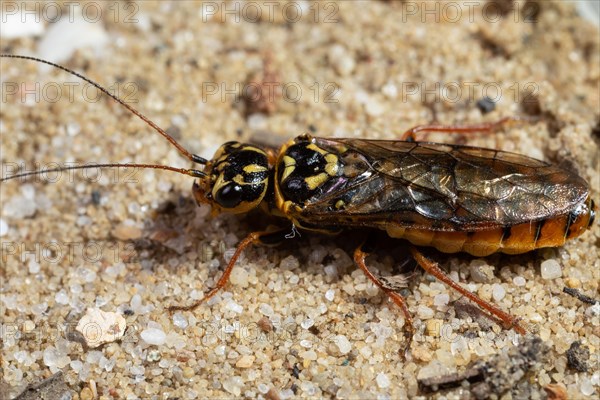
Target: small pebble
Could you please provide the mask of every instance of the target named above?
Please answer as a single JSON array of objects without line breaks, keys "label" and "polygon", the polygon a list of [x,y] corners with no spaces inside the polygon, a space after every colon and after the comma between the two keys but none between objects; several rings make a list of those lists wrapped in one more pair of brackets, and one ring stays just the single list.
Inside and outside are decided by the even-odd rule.
[{"label": "small pebble", "polygon": [[259,309],[260,313],[268,317],[273,315],[274,311],[273,309],[270,305],[263,303],[259,305]]},{"label": "small pebble", "polygon": [[580,280],[576,278],[569,277],[565,279],[565,284],[568,288],[572,288],[577,289],[581,287],[581,282]]},{"label": "small pebble", "polygon": [[381,115],[384,113],[385,109],[380,103],[375,100],[370,100],[365,106],[365,110],[366,114],[372,117],[376,117]]},{"label": "small pebble", "polygon": [[5,236],[8,232],[9,228],[7,223],[2,219],[0,219],[0,237]]},{"label": "small pebble", "polygon": [[130,240],[139,239],[142,235],[142,230],[134,226],[126,223],[122,223],[117,226],[111,231],[112,236],[119,240],[125,241]]},{"label": "small pebble", "polygon": [[126,322],[124,318],[121,314],[113,312],[105,312],[97,308],[88,308],[85,315],[81,318],[77,325],[76,330],[82,334],[88,346],[94,348],[106,343],[109,343],[120,339],[124,335],[126,327]]},{"label": "small pebble", "polygon": [[376,378],[376,380],[378,387],[383,389],[389,387],[390,385],[390,381],[388,377],[383,373],[379,373]]},{"label": "small pebble", "polygon": [[243,383],[242,378],[238,376],[233,376],[229,378],[228,378],[223,381],[223,389],[237,397],[240,396]]},{"label": "small pebble", "polygon": [[55,301],[59,304],[65,305],[69,303],[70,299],[70,298],[64,289],[61,289],[60,291],[56,293],[55,297]]},{"label": "small pebble", "polygon": [[329,289],[325,294],[325,298],[329,301],[333,301],[335,297],[335,290],[331,289]]},{"label": "small pebble", "polygon": [[426,331],[428,336],[437,337],[439,337],[443,322],[442,320],[438,319],[431,319],[426,322]]},{"label": "small pebble", "polygon": [[241,368],[250,368],[253,364],[256,357],[252,355],[243,355],[236,363],[236,367]]},{"label": "small pebble", "polygon": [[484,260],[476,259],[471,261],[469,268],[472,280],[477,283],[487,283],[493,278],[494,274],[494,268],[486,263]]},{"label": "small pebble", "polygon": [[590,379],[589,379],[585,377],[581,379],[580,390],[582,394],[586,396],[590,396],[594,394],[595,390]]},{"label": "small pebble", "polygon": [[238,314],[241,314],[243,311],[243,306],[242,306],[238,304],[234,301],[233,300],[229,300],[225,305],[227,309],[234,312]]},{"label": "small pebble", "polygon": [[314,320],[313,320],[310,318],[306,318],[301,322],[301,326],[303,329],[307,329],[314,325]]},{"label": "small pebble", "polygon": [[513,279],[513,283],[517,286],[525,286],[526,282],[526,281],[523,277],[519,276],[518,276],[514,278]]},{"label": "small pebble", "polygon": [[238,267],[234,267],[231,274],[230,278],[230,282],[234,285],[244,288],[248,287],[248,283],[249,273],[244,268]]},{"label": "small pebble", "polygon": [[346,354],[350,352],[352,348],[352,346],[348,339],[343,335],[338,335],[336,338],[335,342],[337,346],[342,354]]},{"label": "small pebble", "polygon": [[147,343],[151,345],[161,345],[165,343],[166,339],[166,335],[164,331],[160,329],[154,328],[148,328],[143,330],[140,335],[143,340]]},{"label": "small pebble", "polygon": [[434,311],[430,308],[426,306],[422,305],[419,305],[417,309],[417,316],[421,319],[428,319],[433,318],[434,314]]},{"label": "small pebble", "polygon": [[439,294],[434,297],[433,304],[437,307],[443,307],[447,305],[449,301],[449,294],[443,293],[441,294]]},{"label": "small pebble", "polygon": [[281,260],[279,267],[283,270],[292,270],[299,267],[299,262],[297,258],[293,256],[288,256]]},{"label": "small pebble", "polygon": [[503,299],[505,296],[506,292],[503,286],[499,284],[493,284],[492,289],[492,296],[495,301],[499,301]]},{"label": "small pebble", "polygon": [[494,110],[495,108],[495,104],[494,100],[486,96],[481,99],[478,100],[476,104],[477,108],[481,111],[482,114],[486,114]]},{"label": "small pebble", "polygon": [[79,394],[80,399],[83,400],[92,400],[94,397],[92,391],[89,387],[84,387]]},{"label": "small pebble", "polygon": [[173,321],[174,325],[181,329],[185,329],[188,325],[188,322],[186,318],[180,313],[177,313],[173,315]]},{"label": "small pebble", "polygon": [[554,259],[550,259],[542,262],[541,265],[541,275],[543,279],[554,279],[558,278],[562,276],[562,272],[560,264]]}]

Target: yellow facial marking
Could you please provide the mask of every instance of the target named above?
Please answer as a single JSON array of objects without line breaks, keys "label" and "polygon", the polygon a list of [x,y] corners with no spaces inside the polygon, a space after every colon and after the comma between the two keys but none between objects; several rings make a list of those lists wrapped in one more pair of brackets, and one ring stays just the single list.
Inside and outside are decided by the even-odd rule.
[{"label": "yellow facial marking", "polygon": [[238,174],[234,176],[233,181],[241,185],[247,184],[244,180],[244,179],[243,175],[239,174]]},{"label": "yellow facial marking", "polygon": [[220,188],[224,186],[227,182],[224,181],[224,178],[222,174],[219,174],[212,187],[212,192],[213,196],[216,196],[216,194]]}]

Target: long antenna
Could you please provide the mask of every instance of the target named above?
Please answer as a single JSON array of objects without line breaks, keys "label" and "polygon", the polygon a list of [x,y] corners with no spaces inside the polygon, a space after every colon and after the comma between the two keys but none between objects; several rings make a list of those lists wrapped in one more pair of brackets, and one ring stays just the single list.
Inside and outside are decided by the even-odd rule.
[{"label": "long antenna", "polygon": [[73,166],[67,167],[33,171],[18,174],[7,177],[1,178],[0,182],[4,182],[9,180],[28,177],[42,174],[72,170],[95,168],[149,168],[166,170],[176,172],[198,178],[204,177],[206,175],[202,170],[179,168],[168,166],[152,164],[136,164],[114,163],[106,163],[104,164],[98,164],[82,166]]},{"label": "long antenna", "polygon": [[115,95],[112,94],[106,89],[99,84],[88,78],[66,67],[36,57],[7,54],[0,54],[0,58],[11,58],[36,61],[40,63],[45,64],[64,71],[79,78],[92,85],[137,116],[165,138],[185,157],[195,163],[203,165],[207,163],[207,159],[191,153],[181,145],[171,136],[147,117]]}]

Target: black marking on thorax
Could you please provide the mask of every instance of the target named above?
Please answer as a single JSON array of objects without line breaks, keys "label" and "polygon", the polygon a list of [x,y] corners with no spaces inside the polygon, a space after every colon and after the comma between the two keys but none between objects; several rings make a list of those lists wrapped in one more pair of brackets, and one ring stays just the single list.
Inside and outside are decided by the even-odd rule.
[{"label": "black marking on thorax", "polygon": [[337,155],[320,148],[314,143],[308,141],[294,144],[287,148],[279,160],[277,180],[285,200],[290,200],[301,205],[311,198],[327,192],[329,188],[334,186],[339,179],[335,179],[342,174],[342,163]]}]

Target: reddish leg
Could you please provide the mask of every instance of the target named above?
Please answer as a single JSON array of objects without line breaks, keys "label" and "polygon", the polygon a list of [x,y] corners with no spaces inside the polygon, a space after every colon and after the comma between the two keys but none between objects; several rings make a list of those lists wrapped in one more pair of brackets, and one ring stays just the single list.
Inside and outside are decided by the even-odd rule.
[{"label": "reddish leg", "polygon": [[429,125],[419,125],[407,131],[401,136],[401,140],[406,141],[416,141],[416,134],[420,132],[432,132],[455,133],[463,134],[474,133],[490,133],[507,123],[527,120],[527,118],[521,117],[505,117],[497,121],[471,125],[439,125],[435,124]]},{"label": "reddish leg", "polygon": [[208,300],[224,287],[228,282],[232,271],[238,258],[246,248],[254,244],[259,244],[272,245],[281,242],[289,232],[289,229],[272,232],[255,232],[251,233],[243,240],[239,243],[234,254],[230,260],[221,277],[214,288],[209,291],[203,298],[190,305],[184,306],[172,306],[168,307],[168,312],[181,311],[189,311],[194,309],[204,302]]},{"label": "reddish leg", "polygon": [[410,246],[411,253],[417,262],[425,271],[452,288],[475,303],[481,308],[486,310],[505,324],[505,327],[511,328],[521,334],[525,334],[526,330],[519,325],[519,318],[511,315],[503,311],[497,307],[483,300],[474,294],[470,292],[451,279],[437,264],[427,258],[413,246]]},{"label": "reddish leg", "polygon": [[404,298],[399,294],[385,286],[368,268],[365,263],[365,259],[369,254],[362,250],[363,244],[354,251],[354,261],[370,280],[388,295],[395,304],[400,307],[404,314],[405,320],[404,332],[407,340],[404,349],[405,356],[408,350],[409,350],[414,332],[413,322],[412,317],[409,311]]}]

